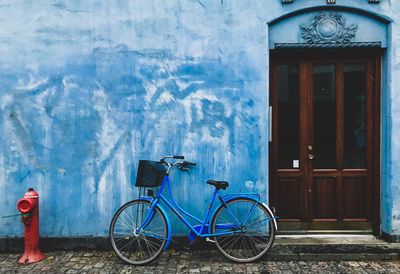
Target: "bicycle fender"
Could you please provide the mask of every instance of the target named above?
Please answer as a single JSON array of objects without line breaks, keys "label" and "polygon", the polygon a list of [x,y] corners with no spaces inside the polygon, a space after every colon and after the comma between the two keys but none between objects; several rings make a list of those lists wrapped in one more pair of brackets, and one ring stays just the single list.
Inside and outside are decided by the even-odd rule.
[{"label": "bicycle fender", "polygon": [[259,193],[231,193],[231,194],[227,194],[222,196],[222,199],[226,202],[227,202],[235,198],[248,198],[255,201],[255,202],[259,202],[261,198]]},{"label": "bicycle fender", "polygon": [[264,206],[271,215],[273,218],[273,219],[275,230],[278,230],[277,223],[276,219],[272,211],[267,205],[266,203],[262,202],[261,204]]},{"label": "bicycle fender", "polygon": [[[167,236],[166,243],[163,249],[164,251],[167,250],[168,246],[170,245],[172,233],[169,217],[166,213],[165,209],[160,205],[158,203],[156,206],[164,215],[166,219],[168,232]],[[140,200],[145,200],[151,202],[152,202],[153,198],[144,196],[142,196],[141,195]]]}]

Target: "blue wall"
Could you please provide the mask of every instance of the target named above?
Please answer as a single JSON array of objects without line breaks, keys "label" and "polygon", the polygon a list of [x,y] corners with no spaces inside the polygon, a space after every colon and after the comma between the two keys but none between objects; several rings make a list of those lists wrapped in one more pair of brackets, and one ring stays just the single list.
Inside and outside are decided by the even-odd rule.
[{"label": "blue wall", "polygon": [[[136,166],[139,159],[158,159],[163,155],[182,154],[199,165],[189,174],[173,173],[176,198],[188,209],[200,215],[206,207],[205,201],[214,188],[205,184],[206,178],[225,179],[231,182],[230,191],[258,191],[267,197],[267,128],[266,56],[267,50],[259,37],[248,37],[247,31],[265,36],[265,26],[258,19],[234,18],[241,8],[227,4],[207,4],[207,8],[199,2],[152,3],[137,1],[127,4],[123,1],[98,1],[92,4],[67,1],[50,2],[25,1],[1,7],[2,28],[1,45],[1,108],[0,191],[4,194],[0,206],[3,215],[15,212],[16,201],[31,186],[38,190],[41,200],[41,235],[49,236],[103,235],[107,233],[109,222],[117,207],[138,195],[129,178],[136,176]],[[22,224],[15,218],[1,221],[1,236],[22,235]],[[247,11],[249,16],[254,12],[252,8]],[[175,232],[185,231],[176,226]]]},{"label": "blue wall", "polygon": [[[137,196],[137,191],[130,181],[139,159],[157,159],[164,154],[184,154],[188,160],[196,161],[199,165],[190,173],[173,173],[174,193],[183,206],[199,215],[206,207],[206,201],[213,188],[204,184],[207,178],[224,179],[230,181],[229,191],[258,191],[268,198],[268,22],[291,12],[323,4],[324,1],[298,0],[289,5],[282,5],[279,0],[257,1],[200,0],[171,1],[13,1],[0,5],[0,191],[3,195],[0,204],[0,215],[14,214],[16,202],[30,186],[39,191],[41,202],[41,236],[106,235],[113,212],[123,203]],[[400,52],[390,45],[400,43],[400,5],[395,1],[383,1],[377,6],[366,2],[338,0],[338,6],[347,5],[367,10],[393,20],[388,37],[387,73],[382,104],[385,117],[382,127],[382,221],[384,232],[400,234],[400,201],[392,198],[400,195],[400,137],[400,110],[390,106],[400,105],[399,84],[391,80],[400,77]],[[0,220],[0,236],[22,236],[22,226],[17,218]],[[176,224],[173,231],[183,233],[186,229]]]}]

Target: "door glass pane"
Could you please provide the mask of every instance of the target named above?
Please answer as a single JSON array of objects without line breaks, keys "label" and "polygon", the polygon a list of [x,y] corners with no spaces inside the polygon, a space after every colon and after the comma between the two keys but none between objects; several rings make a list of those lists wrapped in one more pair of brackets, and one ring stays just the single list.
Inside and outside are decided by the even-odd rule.
[{"label": "door glass pane", "polygon": [[335,78],[335,65],[331,64],[325,64],[323,65],[315,65],[313,69],[313,126],[314,130],[313,139],[313,153],[315,156],[313,160],[314,168],[336,168],[336,101]]},{"label": "door glass pane", "polygon": [[278,68],[278,149],[279,153],[278,160],[278,168],[287,168],[300,167],[293,161],[299,161],[299,66],[295,64],[293,65],[279,65]]},{"label": "door glass pane", "polygon": [[366,68],[364,64],[345,64],[344,67],[344,168],[366,168]]}]

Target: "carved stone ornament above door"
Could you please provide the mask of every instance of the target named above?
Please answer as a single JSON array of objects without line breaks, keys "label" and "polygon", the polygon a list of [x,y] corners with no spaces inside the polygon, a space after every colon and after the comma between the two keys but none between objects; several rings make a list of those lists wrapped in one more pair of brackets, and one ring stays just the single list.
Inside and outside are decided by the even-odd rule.
[{"label": "carved stone ornament above door", "polygon": [[349,43],[355,36],[357,31],[358,25],[352,24],[346,27],[346,22],[342,15],[336,12],[330,11],[332,12],[321,12],[316,15],[313,19],[312,23],[308,26],[304,26],[300,25],[301,38],[303,39],[305,43],[312,44],[334,44]]}]

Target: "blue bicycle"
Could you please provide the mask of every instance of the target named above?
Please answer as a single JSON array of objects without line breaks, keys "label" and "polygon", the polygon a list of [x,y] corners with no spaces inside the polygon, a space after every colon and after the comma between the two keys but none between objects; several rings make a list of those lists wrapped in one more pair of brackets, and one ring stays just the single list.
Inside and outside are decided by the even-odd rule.
[{"label": "blue bicycle", "polygon": [[[184,156],[165,156],[159,162],[140,160],[137,176],[136,187],[159,187],[156,196],[153,190],[148,189],[147,196],[142,196],[125,204],[117,210],[111,222],[109,233],[111,244],[116,254],[124,261],[133,265],[142,265],[150,262],[157,258],[170,244],[172,231],[170,221],[161,201],[174,212],[185,225],[190,229],[189,238],[192,242],[197,237],[205,237],[207,241],[214,242],[221,253],[232,261],[243,263],[252,262],[262,257],[271,247],[273,243],[277,226],[274,215],[267,205],[260,200],[260,195],[256,193],[242,193],[221,195],[220,190],[225,190],[228,186],[228,182],[222,181],[208,180],[207,184],[215,186],[215,190],[212,195],[208,208],[203,220],[191,215],[179,206],[172,197],[169,176],[171,169],[175,167],[186,170],[197,164],[185,161],[176,161],[176,159],[183,160]],[[164,196],[162,192],[167,186],[169,197]],[[193,219],[199,225],[192,225],[188,220]],[[217,198],[220,206],[213,206]]]}]

